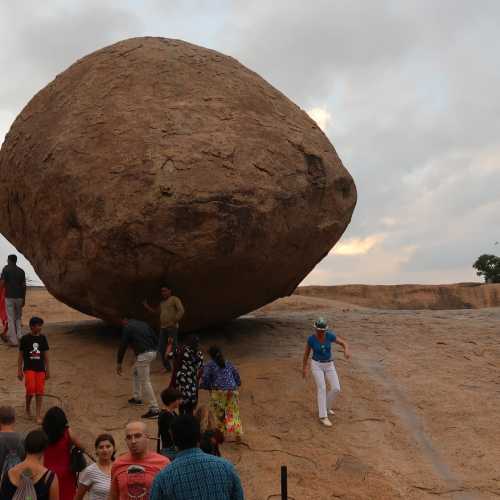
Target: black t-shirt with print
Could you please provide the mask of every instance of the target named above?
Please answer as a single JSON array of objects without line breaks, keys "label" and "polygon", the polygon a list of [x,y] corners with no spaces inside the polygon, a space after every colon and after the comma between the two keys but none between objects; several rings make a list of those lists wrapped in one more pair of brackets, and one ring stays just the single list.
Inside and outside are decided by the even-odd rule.
[{"label": "black t-shirt with print", "polygon": [[23,354],[23,371],[45,371],[45,365],[42,353],[49,350],[48,342],[44,334],[39,335],[27,334],[21,338],[19,349]]}]

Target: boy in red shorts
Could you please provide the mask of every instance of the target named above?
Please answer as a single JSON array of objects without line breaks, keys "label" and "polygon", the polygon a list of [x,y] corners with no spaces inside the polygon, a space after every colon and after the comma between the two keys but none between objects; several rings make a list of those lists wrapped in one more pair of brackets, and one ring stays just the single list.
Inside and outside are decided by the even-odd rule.
[{"label": "boy in red shorts", "polygon": [[41,416],[42,400],[44,392],[45,380],[49,379],[49,365],[48,352],[49,348],[47,338],[41,332],[44,321],[38,317],[31,317],[29,324],[31,332],[23,336],[20,340],[19,347],[18,370],[18,376],[19,380],[25,380],[26,394],[26,410],[29,417],[31,417],[31,402],[34,395],[36,398],[36,422],[41,424]]}]

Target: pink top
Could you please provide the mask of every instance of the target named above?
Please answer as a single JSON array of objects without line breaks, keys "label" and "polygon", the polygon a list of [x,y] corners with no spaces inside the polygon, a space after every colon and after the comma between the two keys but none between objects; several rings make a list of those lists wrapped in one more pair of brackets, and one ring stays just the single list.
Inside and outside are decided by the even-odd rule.
[{"label": "pink top", "polygon": [[76,489],[76,475],[70,470],[70,452],[72,445],[68,427],[66,428],[62,437],[55,443],[49,444],[44,453],[44,466],[56,473],[59,483],[59,500],[73,500]]}]

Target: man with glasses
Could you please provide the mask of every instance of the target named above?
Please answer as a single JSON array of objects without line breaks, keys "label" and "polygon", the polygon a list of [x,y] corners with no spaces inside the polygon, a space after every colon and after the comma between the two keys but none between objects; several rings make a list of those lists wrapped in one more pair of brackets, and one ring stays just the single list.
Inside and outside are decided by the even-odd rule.
[{"label": "man with glasses", "polygon": [[125,439],[129,452],[121,456],[114,462],[111,472],[111,486],[109,500],[148,500],[153,480],[158,473],[171,462],[169,459],[148,449],[148,441],[147,428],[144,422],[137,421],[129,423],[126,427]]}]

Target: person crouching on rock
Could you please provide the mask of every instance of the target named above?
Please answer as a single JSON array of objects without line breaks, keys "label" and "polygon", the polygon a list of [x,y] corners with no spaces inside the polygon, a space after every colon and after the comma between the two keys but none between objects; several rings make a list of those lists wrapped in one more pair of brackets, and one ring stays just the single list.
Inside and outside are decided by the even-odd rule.
[{"label": "person crouching on rock", "polygon": [[159,408],[151,382],[150,377],[150,364],[156,358],[157,344],[157,336],[151,327],[145,322],[137,320],[125,318],[121,320],[122,327],[122,337],[117,356],[117,374],[122,376],[122,363],[126,350],[130,345],[136,356],[133,372],[133,397],[128,400],[129,404],[138,405],[142,405],[142,398],[143,392],[149,403],[149,411],[142,416],[142,418],[157,418],[159,414]]},{"label": "person crouching on rock", "polygon": [[[324,425],[330,427],[332,424],[327,415],[334,415],[332,408],[334,401],[340,390],[340,386],[338,377],[332,357],[331,348],[332,343],[340,344],[343,348],[346,359],[350,359],[350,351],[347,342],[336,335],[333,331],[329,330],[325,319],[319,318],[314,324],[315,330],[315,334],[310,336],[307,341],[303,359],[303,377],[306,378],[307,372],[307,365],[310,353],[312,352],[311,371],[316,385],[318,406],[320,422]],[[327,382],[329,386],[329,391],[327,392],[326,386]]]}]

